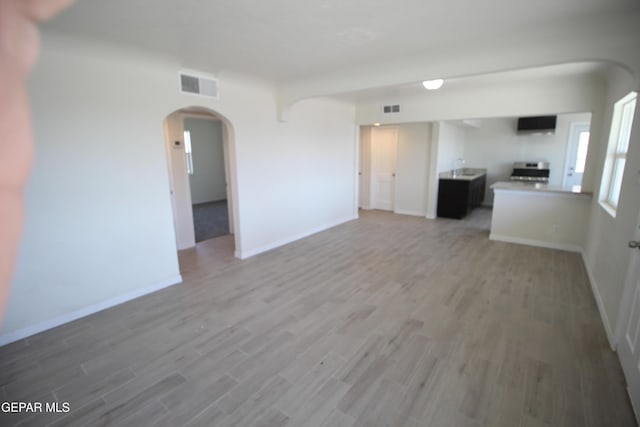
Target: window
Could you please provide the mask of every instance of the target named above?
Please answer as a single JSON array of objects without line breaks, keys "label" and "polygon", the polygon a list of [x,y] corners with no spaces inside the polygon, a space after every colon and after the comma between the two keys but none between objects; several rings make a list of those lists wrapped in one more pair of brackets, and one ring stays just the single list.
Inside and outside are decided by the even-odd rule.
[{"label": "window", "polygon": [[190,131],[186,130],[184,132],[185,150],[187,165],[187,172],[190,176],[194,174],[193,159],[191,141],[190,135]]},{"label": "window", "polygon": [[600,191],[600,204],[605,210],[615,217],[619,200],[630,137],[636,102],[637,92],[632,92],[614,104],[614,109],[606,159],[605,163]]}]

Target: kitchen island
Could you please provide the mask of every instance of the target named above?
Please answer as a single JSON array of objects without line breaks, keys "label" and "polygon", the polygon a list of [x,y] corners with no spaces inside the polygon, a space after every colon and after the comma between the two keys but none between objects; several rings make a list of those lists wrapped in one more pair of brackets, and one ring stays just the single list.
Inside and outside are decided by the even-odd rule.
[{"label": "kitchen island", "polygon": [[509,181],[510,182],[496,182],[490,187],[494,192],[494,200],[490,238],[494,240],[581,252],[588,224],[592,194],[584,191],[578,186],[569,187],[555,186],[547,184]]}]

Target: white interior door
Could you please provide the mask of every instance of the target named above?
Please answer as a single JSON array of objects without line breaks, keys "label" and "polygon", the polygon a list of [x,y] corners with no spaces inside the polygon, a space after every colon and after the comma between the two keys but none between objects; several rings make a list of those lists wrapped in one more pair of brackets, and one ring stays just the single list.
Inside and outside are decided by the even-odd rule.
[{"label": "white interior door", "polygon": [[371,204],[374,209],[393,211],[395,198],[395,177],[397,158],[397,149],[398,145],[397,136],[397,128],[390,127],[372,128],[371,148],[372,174]]},{"label": "white interior door", "polygon": [[617,344],[618,353],[628,386],[629,395],[636,414],[640,414],[640,246],[640,212],[639,214],[635,234],[629,244],[631,253],[631,260],[628,272],[625,291],[623,295],[621,311],[622,315],[622,336],[618,335]]},{"label": "white interior door", "polygon": [[234,235],[234,218],[232,209],[233,205],[233,193],[229,184],[231,182],[230,175],[230,156],[229,137],[226,124],[222,124],[223,142],[223,151],[224,157],[225,177],[226,184],[227,206],[227,211],[229,227],[229,233]]},{"label": "white interior door", "polygon": [[187,172],[185,155],[184,132],[182,117],[182,113],[178,112],[174,112],[167,117],[164,124],[165,132],[165,144],[169,171],[172,206],[176,239],[177,249],[180,250],[195,246],[195,239],[193,223],[193,217],[190,185]]},{"label": "white interior door", "polygon": [[563,184],[567,186],[581,185],[585,167],[587,155],[590,133],[590,123],[573,123],[570,128],[567,153],[567,160],[565,168],[565,174]]}]

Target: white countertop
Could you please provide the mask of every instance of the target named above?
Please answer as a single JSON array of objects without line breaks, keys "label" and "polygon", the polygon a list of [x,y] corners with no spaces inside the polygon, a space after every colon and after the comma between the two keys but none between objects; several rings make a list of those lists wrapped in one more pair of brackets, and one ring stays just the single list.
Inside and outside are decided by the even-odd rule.
[{"label": "white countertop", "polygon": [[452,170],[440,173],[439,176],[440,179],[446,179],[455,180],[470,181],[479,177],[487,173],[487,169],[481,168],[464,168],[456,170]]},{"label": "white countertop", "polygon": [[583,192],[581,186],[558,186],[541,183],[514,181],[500,181],[491,185],[490,189],[497,190],[526,191],[537,192],[565,193],[572,194],[576,194],[588,196],[591,196],[591,192]]}]

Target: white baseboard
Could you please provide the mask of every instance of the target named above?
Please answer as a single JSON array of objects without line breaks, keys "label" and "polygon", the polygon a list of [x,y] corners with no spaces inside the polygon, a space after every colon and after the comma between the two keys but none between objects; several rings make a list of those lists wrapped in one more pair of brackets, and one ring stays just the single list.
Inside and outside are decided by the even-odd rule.
[{"label": "white baseboard", "polygon": [[166,279],[153,285],[130,292],[120,296],[79,309],[40,323],[5,334],[0,335],[0,346],[2,346],[56,327],[109,308],[168,287],[182,282],[181,274]]},{"label": "white baseboard", "polygon": [[596,281],[586,257],[584,250],[582,250],[581,253],[592,291],[597,304],[598,310],[600,314],[611,349],[615,352],[615,336],[611,329],[611,325],[606,312],[602,298],[599,292],[599,288]]},{"label": "white baseboard", "polygon": [[234,256],[240,259],[246,259],[293,242],[312,235],[329,229],[347,222],[358,219],[358,216],[350,216],[324,225],[313,228],[304,232],[282,239],[273,242],[253,249],[239,251],[235,251]]},{"label": "white baseboard", "polygon": [[492,240],[525,245],[554,249],[581,253],[582,249],[580,246],[576,245],[567,244],[551,242],[520,238],[511,236],[499,235],[492,232],[489,237],[491,241]]}]

